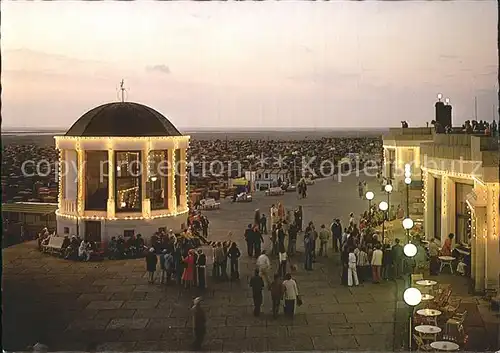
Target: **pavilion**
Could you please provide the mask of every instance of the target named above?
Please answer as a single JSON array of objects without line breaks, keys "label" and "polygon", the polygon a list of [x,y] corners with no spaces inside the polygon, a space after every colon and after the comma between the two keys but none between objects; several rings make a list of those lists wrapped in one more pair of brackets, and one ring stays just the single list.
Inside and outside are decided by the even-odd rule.
[{"label": "pavilion", "polygon": [[183,136],[168,119],[154,109],[141,104],[121,101],[102,105],[89,111],[76,121],[64,136],[55,136],[56,147],[59,151],[59,184],[58,207],[56,213],[58,234],[80,235],[96,242],[107,242],[112,236],[140,234],[147,240],[160,229],[170,229],[180,231],[188,217],[188,203],[186,179],[186,155],[189,144],[189,136]]}]

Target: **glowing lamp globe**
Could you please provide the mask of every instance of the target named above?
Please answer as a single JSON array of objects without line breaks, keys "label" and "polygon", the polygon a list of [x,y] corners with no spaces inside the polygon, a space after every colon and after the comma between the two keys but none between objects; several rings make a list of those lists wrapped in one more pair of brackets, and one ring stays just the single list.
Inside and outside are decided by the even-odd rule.
[{"label": "glowing lamp globe", "polygon": [[412,180],[411,179],[410,177],[406,177],[404,181],[406,183],[404,184],[410,185]]},{"label": "glowing lamp globe", "polygon": [[385,191],[388,193],[392,192],[393,188],[392,185],[388,184],[385,186]]},{"label": "glowing lamp globe", "polygon": [[365,195],[366,199],[368,200],[372,200],[374,197],[374,193],[370,191],[368,191]]},{"label": "glowing lamp globe", "polygon": [[411,165],[407,163],[406,165],[405,163],[405,171],[411,171]]},{"label": "glowing lamp globe", "polygon": [[411,171],[406,170],[404,176],[405,174],[405,178],[411,178]]},{"label": "glowing lamp globe", "polygon": [[381,203],[380,201],[379,208],[382,211],[387,211],[388,207],[388,203],[384,201],[382,201]]},{"label": "glowing lamp globe", "polygon": [[419,289],[411,287],[405,290],[403,296],[404,301],[407,305],[411,306],[415,306],[421,303],[422,297],[422,295]]},{"label": "glowing lamp globe", "polygon": [[405,245],[403,249],[404,251],[404,253],[407,257],[411,257],[410,258],[415,256],[417,252],[417,248],[414,244],[410,243],[409,243]]},{"label": "glowing lamp globe", "polygon": [[441,93],[438,93],[437,96],[438,100],[441,100],[443,96]]},{"label": "glowing lamp globe", "polygon": [[404,229],[408,230],[413,228],[414,224],[413,220],[410,218],[406,218],[402,221],[403,227]]}]

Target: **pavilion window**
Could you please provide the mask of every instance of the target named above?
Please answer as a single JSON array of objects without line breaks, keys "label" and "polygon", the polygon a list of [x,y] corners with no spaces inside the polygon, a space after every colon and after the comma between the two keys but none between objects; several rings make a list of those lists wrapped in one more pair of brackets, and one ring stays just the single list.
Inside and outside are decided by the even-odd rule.
[{"label": "pavilion window", "polygon": [[181,158],[180,149],[176,149],[175,152],[175,168],[173,169],[175,173],[175,184],[176,204],[178,206],[180,206],[180,202],[181,202],[180,198],[181,194],[181,174],[180,176],[181,168]]},{"label": "pavilion window", "polygon": [[168,163],[168,151],[164,150],[154,150],[149,152],[148,160],[149,176],[149,196],[152,210],[164,209],[168,209],[168,195],[169,191],[168,178],[170,170]]},{"label": "pavilion window", "polygon": [[108,189],[108,155],[107,151],[86,151],[85,186],[85,210],[105,211],[107,209]]},{"label": "pavilion window", "polygon": [[141,187],[142,174],[141,159],[141,151],[117,151],[115,154],[116,167],[115,176],[115,196],[116,212],[139,212],[142,210]]}]

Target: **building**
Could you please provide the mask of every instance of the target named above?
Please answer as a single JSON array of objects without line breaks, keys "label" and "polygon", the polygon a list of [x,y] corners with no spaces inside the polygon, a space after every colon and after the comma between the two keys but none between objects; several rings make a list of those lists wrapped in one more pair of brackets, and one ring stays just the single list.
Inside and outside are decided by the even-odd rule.
[{"label": "building", "polygon": [[435,237],[443,244],[449,233],[455,234],[454,244],[471,244],[471,276],[474,280],[476,290],[498,288],[500,271],[500,245],[498,235],[500,226],[499,219],[499,147],[497,138],[464,134],[435,134],[432,142],[422,144],[420,150],[422,158],[424,209],[424,225],[427,238]]},{"label": "building", "polygon": [[391,128],[386,136],[384,136],[383,144],[384,152],[384,167],[381,175],[391,181],[395,191],[400,190],[405,187],[404,181],[405,177],[405,164],[411,164],[412,180],[421,180],[421,174],[420,167],[421,163],[420,148],[421,143],[432,141],[433,136],[431,128]]},{"label": "building", "polygon": [[394,181],[394,186],[401,187],[406,163],[410,164],[412,171],[412,186],[415,180],[421,180],[424,209],[423,225],[427,239],[435,238],[442,245],[450,233],[455,234],[454,245],[470,244],[471,251],[471,264],[470,273],[474,283],[475,290],[498,289],[500,280],[500,244],[498,235],[500,226],[499,215],[499,146],[498,137],[491,137],[484,134],[466,134],[451,128],[447,134],[437,132],[428,128],[391,129],[389,134],[384,137],[384,174]]},{"label": "building", "polygon": [[179,231],[186,222],[188,214],[188,204],[186,178],[186,155],[189,143],[189,136],[184,136],[160,113],[146,106],[130,102],[117,102],[102,105],[91,110],[78,119],[64,136],[55,136],[56,146],[60,153],[59,159],[60,163],[57,221],[57,234],[69,233],[82,235],[97,242],[107,242],[112,236],[140,234],[146,239],[162,228]]},{"label": "building", "polygon": [[276,169],[259,169],[255,171],[245,173],[245,178],[248,180],[254,180],[255,190],[266,190],[278,185],[280,182],[284,182],[290,179],[289,171],[286,169],[274,168]]},{"label": "building", "polygon": [[24,238],[28,239],[36,237],[39,232],[46,226],[51,231],[56,229],[56,219],[55,212],[59,204],[55,203],[25,202],[17,202],[15,203],[2,203],[2,219],[4,235],[14,236],[18,237],[22,232]]}]

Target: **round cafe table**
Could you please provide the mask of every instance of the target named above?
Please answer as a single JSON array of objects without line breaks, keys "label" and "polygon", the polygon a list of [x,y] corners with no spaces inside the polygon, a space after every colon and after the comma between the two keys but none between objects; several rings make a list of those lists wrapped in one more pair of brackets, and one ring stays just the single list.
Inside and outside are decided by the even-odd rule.
[{"label": "round cafe table", "polygon": [[431,322],[434,323],[434,326],[437,326],[437,317],[442,314],[442,312],[438,310],[434,309],[430,309],[426,308],[427,309],[421,309],[417,310],[417,314],[425,317],[430,319]]},{"label": "round cafe table", "polygon": [[437,284],[437,281],[431,280],[420,280],[415,282],[417,283],[415,284],[422,286],[433,286]]},{"label": "round cafe table", "polygon": [[437,326],[429,325],[420,325],[415,327],[415,330],[420,333],[427,334],[437,334],[441,332],[443,330]]},{"label": "round cafe table", "polygon": [[456,351],[460,348],[459,345],[453,342],[445,341],[435,341],[437,342],[433,342],[429,345],[433,348],[440,351]]},{"label": "round cafe table", "polygon": [[442,314],[442,312],[438,310],[434,309],[419,309],[418,311],[417,309],[417,314],[422,316],[429,317],[436,317]]},{"label": "round cafe table", "polygon": [[422,296],[421,300],[424,301],[429,301],[434,299],[435,297],[433,295],[427,294],[422,294]]}]

